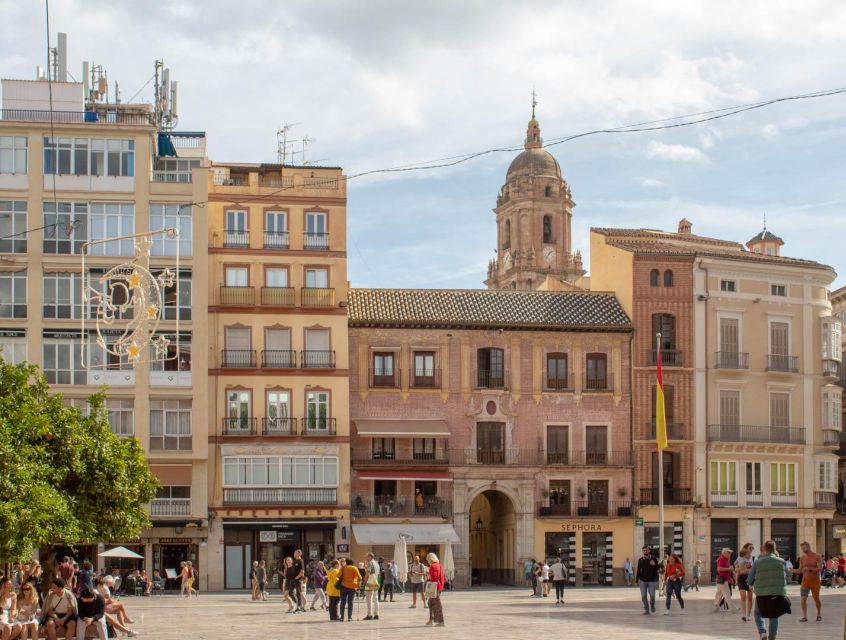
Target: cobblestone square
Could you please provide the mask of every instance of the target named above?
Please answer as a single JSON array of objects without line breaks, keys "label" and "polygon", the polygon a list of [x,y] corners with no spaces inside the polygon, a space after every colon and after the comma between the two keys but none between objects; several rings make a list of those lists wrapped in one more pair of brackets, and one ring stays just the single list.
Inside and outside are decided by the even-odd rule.
[{"label": "cobblestone square", "polygon": [[[399,594],[394,602],[381,603],[380,620],[360,621],[366,614],[365,602],[357,600],[352,623],[330,624],[323,610],[295,615],[285,614],[287,607],[276,592],[268,602],[251,602],[248,594],[207,594],[188,600],[170,596],[123,598],[136,622],[133,626],[143,637],[157,640],[284,637],[332,639],[355,638],[436,638],[546,638],[565,637],[569,639],[630,638],[657,640],[684,637],[692,638],[757,639],[754,622],[742,622],[739,615],[710,612],[715,588],[706,586],[701,592],[685,594],[686,604],[685,615],[680,615],[676,601],[670,616],[663,616],[664,605],[659,599],[657,615],[643,616],[638,591],[634,589],[572,589],[567,591],[565,606],[556,605],[554,598],[531,598],[527,589],[480,589],[456,591],[444,595],[445,628],[429,628],[424,625],[429,615],[425,608],[410,609],[411,594]],[[823,622],[800,623],[798,587],[792,587],[790,591],[794,614],[782,618],[778,637],[783,639],[832,640],[842,638],[846,590],[823,593]]]}]

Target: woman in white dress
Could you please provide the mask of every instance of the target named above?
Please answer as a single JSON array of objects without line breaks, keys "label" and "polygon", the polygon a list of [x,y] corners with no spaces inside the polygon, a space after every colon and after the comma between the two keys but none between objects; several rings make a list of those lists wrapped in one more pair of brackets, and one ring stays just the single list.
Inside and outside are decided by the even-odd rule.
[{"label": "woman in white dress", "polygon": [[18,637],[21,631],[21,624],[17,622],[17,596],[13,590],[12,586],[12,582],[10,578],[5,577],[0,580],[0,629],[2,629],[2,640],[13,640]]}]

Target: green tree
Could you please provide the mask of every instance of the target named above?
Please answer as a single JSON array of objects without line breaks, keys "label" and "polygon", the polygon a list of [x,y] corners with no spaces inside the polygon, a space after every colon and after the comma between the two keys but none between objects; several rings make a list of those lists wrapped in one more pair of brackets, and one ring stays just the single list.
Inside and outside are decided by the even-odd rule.
[{"label": "green tree", "polygon": [[140,444],[135,438],[120,438],[111,432],[103,394],[99,393],[89,398],[90,414],[85,416],[75,407],[63,407],[61,395],[52,394],[40,370],[34,365],[24,364],[13,366],[0,359],[0,560],[12,561],[28,557],[33,549],[61,541],[70,545],[87,542],[132,540],[138,537],[142,527],[150,525],[145,506],[155,497],[158,483],[150,471]]}]

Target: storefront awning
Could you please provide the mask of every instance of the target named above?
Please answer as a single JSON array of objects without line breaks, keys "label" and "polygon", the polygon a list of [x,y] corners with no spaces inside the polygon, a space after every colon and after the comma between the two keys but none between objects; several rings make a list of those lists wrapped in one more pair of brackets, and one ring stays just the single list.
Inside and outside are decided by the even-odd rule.
[{"label": "storefront awning", "polygon": [[358,436],[371,437],[401,436],[414,437],[448,437],[450,433],[446,420],[421,420],[383,419],[379,420],[354,420]]},{"label": "storefront awning", "polygon": [[364,480],[426,480],[445,481],[450,482],[452,479],[448,472],[429,471],[379,470],[373,471],[362,471],[358,473],[359,479]]},{"label": "storefront awning", "polygon": [[395,543],[401,534],[405,535],[408,542],[419,545],[432,544],[460,544],[460,538],[452,525],[448,524],[377,524],[359,525],[353,524],[352,531],[356,541],[359,545],[390,545]]}]

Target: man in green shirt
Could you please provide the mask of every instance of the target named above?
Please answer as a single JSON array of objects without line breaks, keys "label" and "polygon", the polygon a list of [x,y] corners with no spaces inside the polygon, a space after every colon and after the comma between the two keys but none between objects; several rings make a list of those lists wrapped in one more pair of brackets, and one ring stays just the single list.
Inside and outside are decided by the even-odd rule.
[{"label": "man in green shirt", "polygon": [[[776,640],[779,622],[778,617],[786,613],[790,613],[789,602],[786,598],[787,574],[786,564],[776,553],[776,544],[771,540],[767,540],[761,547],[762,553],[753,565],[747,577],[747,584],[753,588],[756,598],[756,605],[754,611],[754,618],[761,640]],[[769,635],[764,625],[763,618],[769,619]]]}]

